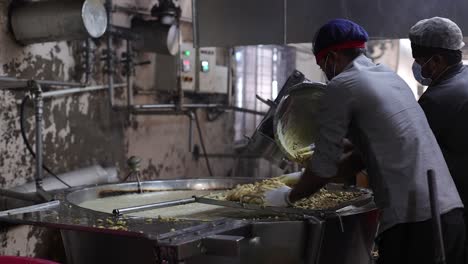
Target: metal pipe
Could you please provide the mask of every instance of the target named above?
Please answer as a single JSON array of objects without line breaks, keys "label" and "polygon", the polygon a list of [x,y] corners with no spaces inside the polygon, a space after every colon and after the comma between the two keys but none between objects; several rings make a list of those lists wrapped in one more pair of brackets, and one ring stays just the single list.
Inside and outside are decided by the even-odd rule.
[{"label": "metal pipe", "polygon": [[143,9],[139,9],[138,7],[134,6],[129,7],[117,5],[116,4],[113,8],[114,11],[119,12],[130,14],[137,15],[151,16],[151,12],[148,11]]},{"label": "metal pipe", "polygon": [[49,209],[57,206],[61,203],[57,199],[56,201],[52,201],[35,205],[14,209],[3,211],[0,212],[0,217],[2,217],[12,215],[35,212]]},{"label": "metal pipe", "polygon": [[440,209],[438,201],[438,191],[436,181],[436,177],[434,172],[432,169],[427,171],[427,175],[429,190],[431,211],[432,215],[432,221],[433,229],[432,227],[434,242],[434,263],[438,264],[442,264],[446,263],[444,244],[441,225],[440,213]]},{"label": "metal pipe", "polygon": [[181,75],[181,30],[179,29],[177,33],[177,42],[178,48],[177,55],[176,55],[178,59],[176,61],[176,76],[177,74],[176,82],[178,93],[179,98],[177,108],[181,111],[184,103],[184,92],[182,88]]},{"label": "metal pipe", "polygon": [[228,72],[227,81],[227,106],[232,106],[232,58],[233,48],[228,48],[228,58],[227,67]]},{"label": "metal pipe", "polygon": [[99,1],[91,0],[71,1],[51,0],[45,1],[13,1],[10,10],[10,20],[11,31],[18,42],[24,45],[27,45],[36,43],[53,42],[69,40],[85,39],[89,37],[99,38],[105,33],[107,24],[105,20],[106,17],[104,5]]},{"label": "metal pipe", "polygon": [[[1,84],[0,89],[12,89],[17,88],[22,89],[29,88],[28,83],[31,80],[24,79],[20,79],[13,77],[4,76],[0,76],[0,82],[7,82],[12,84],[10,85]],[[73,87],[78,87],[83,86],[81,83],[57,81],[43,80],[34,81],[42,86],[52,86]]]},{"label": "metal pipe", "polygon": [[198,24],[198,12],[196,0],[192,0],[192,23],[193,41],[193,45],[195,49],[198,48],[199,48],[199,43]]},{"label": "metal pipe", "polygon": [[57,81],[45,80],[35,80],[35,82],[42,86],[60,86],[77,87],[83,87],[83,85],[82,83],[70,82]]},{"label": "metal pipe", "polygon": [[[187,113],[178,111],[170,110],[132,110],[131,113],[137,115],[159,115],[163,116],[165,115],[170,116],[187,115],[185,114]],[[122,108],[118,108],[114,107],[114,109],[120,109]]]},{"label": "metal pipe", "polygon": [[196,0],[192,0],[192,24],[193,38],[193,42],[195,57],[195,70],[195,77],[194,75],[195,81],[194,83],[195,87],[195,91],[200,91],[200,52],[199,43],[198,22],[198,13]]},{"label": "metal pipe", "polygon": [[91,38],[87,38],[86,41],[86,53],[85,72],[85,85],[88,85],[90,82],[92,72],[91,67],[92,62],[92,58],[91,53],[92,55],[91,46],[92,45],[91,42],[92,42]]},{"label": "metal pipe", "polygon": [[[98,165],[91,166],[72,171],[67,172],[57,175],[58,177],[66,182],[72,187],[95,184],[101,184],[114,183],[119,182],[119,180],[116,167],[112,167],[104,168]],[[66,188],[66,186],[54,177],[49,176],[43,179],[42,187],[47,191],[51,191]],[[10,190],[15,192],[24,193],[29,193],[34,192],[34,183],[30,182],[11,188]]]},{"label": "metal pipe", "polygon": [[197,92],[201,91],[200,90],[200,54],[200,50],[199,48],[195,48],[194,52],[195,54],[195,59],[194,57],[195,62],[194,69],[195,73],[194,77],[195,81],[194,86],[195,84],[194,90]]},{"label": "metal pipe", "polygon": [[[268,113],[239,107],[222,105],[223,104],[186,104],[182,105],[182,110],[187,109],[212,108],[224,109],[229,110],[233,110],[235,111],[249,113],[257,115],[265,115]],[[174,104],[147,104],[143,105],[134,105],[132,106],[133,110],[176,110],[177,108],[178,107]]]},{"label": "metal pipe", "polygon": [[52,200],[52,196],[45,191],[42,186],[43,176],[43,139],[42,135],[43,115],[43,103],[42,90],[40,84],[34,81],[29,81],[28,85],[33,91],[35,95],[35,108],[36,130],[36,158],[35,156],[36,162],[36,177],[35,182],[36,188],[36,192],[40,197],[46,201]]},{"label": "metal pipe", "polygon": [[[113,47],[112,43],[113,39],[112,34],[108,33],[107,36],[107,54],[106,59],[108,74],[108,79],[109,99],[109,103],[111,107],[114,105],[114,80],[113,76],[114,72],[113,57],[112,47]],[[112,15],[113,5],[112,0],[106,0],[107,20],[108,24],[108,28],[111,28],[112,22]]]},{"label": "metal pipe", "polygon": [[[74,88],[61,90],[45,92],[42,94],[43,98],[48,98],[52,97],[68,95],[72,94],[88,92],[102,90],[108,89],[108,85],[99,85],[95,86],[91,86],[82,88]],[[114,85],[114,88],[119,88],[124,87],[127,85],[122,83],[123,84],[118,84]]]},{"label": "metal pipe", "polygon": [[0,196],[5,197],[11,198],[24,201],[37,202],[41,201],[43,200],[39,198],[36,193],[22,193],[20,192],[3,189],[0,189]]},{"label": "metal pipe", "polygon": [[266,112],[258,111],[244,108],[233,106],[223,106],[219,108],[222,108],[235,111],[240,112],[248,113],[256,115],[265,115],[268,113]]},{"label": "metal pipe", "polygon": [[194,114],[191,110],[187,115],[189,119],[189,128],[188,145],[189,153],[192,153],[193,149],[193,128]]},{"label": "metal pipe", "polygon": [[42,168],[43,162],[42,125],[43,115],[43,105],[42,90],[40,85],[32,81],[31,84],[35,90],[35,108],[36,130],[36,191],[42,188],[43,172]]},{"label": "metal pipe", "polygon": [[[110,25],[108,31],[107,29],[107,33],[112,35],[117,38],[120,38],[134,40],[138,40],[141,36],[135,32],[130,28],[123,27],[114,25]],[[135,46],[135,43],[133,43],[131,44]]]},{"label": "metal pipe", "polygon": [[235,158],[252,159],[256,159],[261,158],[261,156],[252,154],[251,155],[247,154],[235,154],[217,153],[202,153],[199,155],[203,155],[212,158]]},{"label": "metal pipe", "polygon": [[[201,128],[198,118],[197,112],[193,112],[194,114],[195,121],[196,125],[198,131],[199,139],[203,152],[203,153],[207,153],[205,145]],[[207,168],[210,176],[213,177],[214,175],[212,170],[210,164],[208,156],[204,155]]]},{"label": "metal pipe", "polygon": [[196,198],[192,197],[193,198],[188,198],[184,199],[176,200],[161,202],[149,204],[139,206],[135,206],[115,209],[112,211],[114,215],[118,216],[121,215],[126,214],[143,211],[155,209],[168,207],[187,204],[196,202]]},{"label": "metal pipe", "polygon": [[127,106],[130,111],[130,109],[131,105],[133,105],[133,88],[132,83],[133,63],[133,53],[131,45],[131,40],[127,39],[126,44],[127,45],[126,50],[127,55],[126,62],[127,74],[126,78],[127,84]]}]

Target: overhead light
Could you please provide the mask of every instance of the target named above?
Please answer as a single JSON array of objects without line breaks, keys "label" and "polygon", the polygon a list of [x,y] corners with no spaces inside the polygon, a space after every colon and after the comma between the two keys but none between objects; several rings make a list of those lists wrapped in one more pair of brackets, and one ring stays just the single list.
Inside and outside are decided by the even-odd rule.
[{"label": "overhead light", "polygon": [[67,1],[59,0],[47,0],[43,1],[12,1],[10,8],[10,25],[15,39],[22,44],[28,44],[80,39],[85,39],[90,37],[97,38],[102,36],[105,32],[107,28],[107,15],[105,7],[100,0],[71,0]]}]

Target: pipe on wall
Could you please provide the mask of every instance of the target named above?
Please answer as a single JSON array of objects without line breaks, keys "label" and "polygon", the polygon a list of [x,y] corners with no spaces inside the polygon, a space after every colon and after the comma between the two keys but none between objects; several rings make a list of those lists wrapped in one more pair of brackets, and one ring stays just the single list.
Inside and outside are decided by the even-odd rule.
[{"label": "pipe on wall", "polygon": [[[107,33],[107,46],[106,63],[108,74],[108,82],[109,100],[109,104],[112,108],[114,105],[114,78],[113,73],[114,75],[113,54],[113,37],[111,33]],[[106,3],[107,19],[107,24],[108,28],[111,28],[112,22],[113,1],[111,0],[106,0],[105,5]]]}]

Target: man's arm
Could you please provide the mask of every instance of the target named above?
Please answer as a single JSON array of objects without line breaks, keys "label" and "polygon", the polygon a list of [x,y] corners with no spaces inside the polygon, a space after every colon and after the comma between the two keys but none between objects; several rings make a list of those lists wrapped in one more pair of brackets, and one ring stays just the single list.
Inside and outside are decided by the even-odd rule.
[{"label": "man's arm", "polygon": [[326,93],[322,99],[318,119],[320,128],[315,151],[302,177],[289,194],[289,200],[293,202],[305,197],[310,196],[332,180],[333,177],[348,178],[354,176],[365,167],[359,151],[354,146],[345,136],[347,135],[349,126],[353,115],[354,98],[348,88],[342,85],[342,83],[331,81],[328,86]]},{"label": "man's arm", "polygon": [[293,203],[294,202],[301,199],[309,196],[313,194],[330,182],[332,178],[336,177],[347,178],[354,176],[365,167],[363,161],[359,152],[355,151],[349,151],[342,156],[338,165],[338,169],[336,175],[329,177],[321,177],[315,174],[313,170],[309,168],[307,168],[302,176],[294,187],[291,191],[289,195],[289,201]]},{"label": "man's arm", "polygon": [[317,119],[319,130],[318,136],[315,145],[316,147],[313,155],[308,163],[306,171],[292,190],[287,187],[269,191],[265,193],[266,206],[287,206],[288,202],[293,202],[312,194],[329,182],[331,178],[338,175],[338,167],[343,154],[345,145],[343,141],[347,133],[352,114],[352,104],[353,98],[349,89],[334,79],[328,85],[325,93],[321,99]]}]

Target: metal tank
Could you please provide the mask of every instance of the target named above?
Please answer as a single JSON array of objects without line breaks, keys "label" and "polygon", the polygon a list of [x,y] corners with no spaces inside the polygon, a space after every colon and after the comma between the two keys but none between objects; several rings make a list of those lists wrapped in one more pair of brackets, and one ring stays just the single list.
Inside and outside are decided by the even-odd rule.
[{"label": "metal tank", "polygon": [[162,24],[159,20],[145,20],[138,18],[132,18],[132,26],[131,30],[138,36],[133,42],[133,46],[135,50],[147,52],[154,52],[159,54],[172,55],[176,55],[179,50],[179,29],[176,24],[166,25]]},{"label": "metal tank", "polygon": [[85,39],[89,37],[97,38],[103,35],[107,28],[107,14],[104,6],[100,0],[46,0],[44,1],[13,1],[10,7],[10,26],[15,39],[20,43],[25,45],[37,43],[68,40]]},{"label": "metal tank", "polygon": [[[129,230],[117,233],[94,227],[89,229],[62,229],[62,235],[69,263],[161,263],[290,263],[336,263],[355,264],[368,263],[371,259],[371,250],[378,220],[376,207],[371,202],[348,207],[346,211],[323,214],[315,214],[307,216],[279,214],[275,217],[259,211],[233,208],[219,208],[215,210],[207,209],[206,214],[216,216],[210,220],[186,219],[181,222],[154,222],[143,228],[136,223],[141,222],[143,218],[136,216],[129,216],[128,222]],[[175,199],[171,192],[181,192],[180,198],[188,198],[200,191],[216,191],[232,188],[237,184],[251,182],[252,179],[223,178],[219,179],[176,180],[143,182],[142,188],[147,192],[160,192],[160,201]],[[87,201],[102,197],[117,197],[123,194],[136,193],[138,189],[137,183],[123,183],[86,188],[64,195],[64,204],[79,205]],[[82,208],[76,208],[87,215],[95,215],[104,219],[113,215]],[[137,226],[141,228],[142,236],[134,235]],[[173,210],[172,206],[161,210]]]}]

